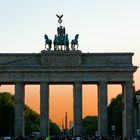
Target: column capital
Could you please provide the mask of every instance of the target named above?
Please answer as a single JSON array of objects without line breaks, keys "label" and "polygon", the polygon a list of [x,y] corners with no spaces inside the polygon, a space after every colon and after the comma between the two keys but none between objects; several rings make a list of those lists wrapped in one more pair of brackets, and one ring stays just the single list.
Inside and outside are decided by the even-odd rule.
[{"label": "column capital", "polygon": [[109,82],[106,80],[102,80],[98,81],[99,85],[101,83],[106,84]]},{"label": "column capital", "polygon": [[134,84],[134,81],[132,80],[127,80],[122,83],[126,84]]},{"label": "column capital", "polygon": [[49,84],[49,81],[40,81],[40,84]]},{"label": "column capital", "polygon": [[[82,82],[80,81],[75,81],[73,84],[74,88],[77,89],[77,87],[80,92],[81,92],[80,89],[82,90]],[[75,92],[74,91],[74,93],[75,93]],[[77,93],[77,92],[76,91],[76,93]]]},{"label": "column capital", "polygon": [[13,83],[16,85],[19,84],[25,85],[25,83],[21,81],[17,81]]},{"label": "column capital", "polygon": [[82,84],[82,81],[81,81],[75,80],[77,81],[73,81],[73,84]]}]

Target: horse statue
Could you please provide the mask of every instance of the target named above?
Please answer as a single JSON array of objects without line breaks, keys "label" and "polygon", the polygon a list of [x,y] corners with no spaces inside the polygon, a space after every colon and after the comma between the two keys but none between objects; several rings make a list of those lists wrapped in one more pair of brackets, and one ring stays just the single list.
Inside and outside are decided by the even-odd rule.
[{"label": "horse statue", "polygon": [[44,35],[45,41],[45,48],[46,50],[46,45],[48,45],[48,46],[47,50],[51,50],[52,44],[52,40],[48,38],[47,34]]},{"label": "horse statue", "polygon": [[75,37],[71,42],[71,49],[74,50],[75,50],[75,45],[77,45],[77,50],[78,48],[78,42],[79,34],[76,34]]}]

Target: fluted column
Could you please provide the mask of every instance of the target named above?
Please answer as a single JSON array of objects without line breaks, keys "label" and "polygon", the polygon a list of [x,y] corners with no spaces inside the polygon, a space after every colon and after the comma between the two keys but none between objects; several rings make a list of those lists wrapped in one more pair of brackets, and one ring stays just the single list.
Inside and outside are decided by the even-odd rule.
[{"label": "fluted column", "polygon": [[43,81],[40,85],[40,133],[43,138],[44,138],[49,135],[49,84],[44,82]]},{"label": "fluted column", "polygon": [[18,137],[20,135],[24,136],[24,85],[21,83],[16,83],[15,86],[15,136]]},{"label": "fluted column", "polygon": [[137,107],[138,113],[138,125],[137,123],[138,127],[137,129],[140,129],[140,103],[138,103],[138,109]]},{"label": "fluted column", "polygon": [[134,131],[134,118],[133,114],[134,116],[133,109],[133,83],[132,81],[128,81],[124,83],[123,86],[123,118],[122,116],[123,120],[123,137],[128,137],[128,138],[132,136],[133,136],[134,132],[133,129]]},{"label": "fluted column", "polygon": [[[135,137],[137,134],[138,125],[137,122],[138,124],[138,120],[137,107],[137,103],[134,103],[134,132]],[[135,102],[137,100],[133,101]]]},{"label": "fluted column", "polygon": [[74,103],[73,101],[74,105],[73,103],[74,111],[74,136],[82,136],[82,84],[79,82],[75,83],[74,82],[73,89],[73,93]]},{"label": "fluted column", "polygon": [[107,136],[108,134],[108,118],[107,103],[107,83],[103,81],[101,81],[100,83],[99,81],[98,88],[98,117],[99,115],[98,126],[99,136]]}]

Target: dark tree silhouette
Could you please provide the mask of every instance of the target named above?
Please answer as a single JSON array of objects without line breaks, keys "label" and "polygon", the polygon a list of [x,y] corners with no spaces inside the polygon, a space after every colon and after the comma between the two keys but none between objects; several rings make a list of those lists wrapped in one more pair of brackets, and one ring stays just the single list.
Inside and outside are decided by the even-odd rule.
[{"label": "dark tree silhouette", "polygon": [[[114,97],[108,107],[108,123],[109,129],[108,127],[109,133],[111,135],[114,133],[118,135],[122,135],[122,96],[120,93],[115,99]],[[111,126],[115,125],[113,126],[115,126],[115,131],[112,130]]]},{"label": "dark tree silhouette", "polygon": [[0,93],[0,135],[12,135],[14,132],[14,97],[9,93],[3,92],[5,93]]},{"label": "dark tree silhouette", "polygon": [[[14,95],[11,94],[6,92],[2,92],[1,94],[0,92],[0,136],[8,136],[6,135],[14,136],[14,106],[15,108],[14,99]],[[39,131],[39,127],[40,121],[39,114],[34,111],[31,109],[26,105],[24,106],[25,116],[25,135],[29,135],[30,134],[33,132],[37,132]],[[61,131],[57,125],[51,121],[50,122],[50,133],[53,135],[57,134],[57,135],[61,133]]]},{"label": "dark tree silhouette", "polygon": [[84,135],[92,135],[96,133],[94,132],[98,130],[98,117],[96,116],[86,116],[83,120],[83,131]]}]

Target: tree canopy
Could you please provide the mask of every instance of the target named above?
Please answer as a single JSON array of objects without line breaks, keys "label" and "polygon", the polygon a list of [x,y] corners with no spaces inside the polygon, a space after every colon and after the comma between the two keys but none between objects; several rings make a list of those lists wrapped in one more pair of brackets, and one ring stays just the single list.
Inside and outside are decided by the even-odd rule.
[{"label": "tree canopy", "polygon": [[86,116],[83,120],[83,129],[84,135],[93,135],[95,132],[96,131],[98,130],[98,117],[96,116]]},{"label": "tree canopy", "polygon": [[[9,135],[13,136],[14,134],[14,107],[15,109],[14,95],[11,94],[6,92],[2,92],[1,94],[0,92],[0,136],[4,136]],[[28,135],[32,133],[33,132],[38,132],[39,130],[40,121],[39,114],[34,111],[29,107],[26,105],[24,105],[25,119],[25,135]],[[54,135],[58,135],[62,132],[61,131],[57,125],[51,121],[50,122],[50,134]]]},{"label": "tree canopy", "polygon": [[[113,132],[114,133],[118,135],[122,135],[122,94],[119,94],[115,99],[114,97],[108,107],[108,123],[109,129],[108,127],[109,133],[111,136]],[[139,90],[135,92],[134,95],[134,96],[136,95],[140,95],[140,90]],[[115,132],[112,131],[111,128],[112,125],[115,125]]]},{"label": "tree canopy", "polygon": [[[122,96],[120,93],[115,99],[114,97],[108,107],[108,126],[109,134],[112,135],[114,133],[118,135],[122,135]],[[112,131],[112,126],[115,126],[115,132],[113,129]]]},{"label": "tree canopy", "polygon": [[38,132],[39,131],[39,127],[40,123],[39,114],[34,111],[31,109],[26,105],[25,106],[25,134],[28,135],[32,133],[33,132]]},{"label": "tree canopy", "polygon": [[140,95],[140,90],[139,90],[135,92],[136,95]]},{"label": "tree canopy", "polygon": [[60,136],[62,133],[58,125],[55,124],[57,123],[55,123],[50,120],[50,135],[52,136],[56,135],[54,136]]},{"label": "tree canopy", "polygon": [[13,96],[9,93],[3,92],[5,93],[0,93],[0,135],[12,135],[14,132],[14,126],[13,128],[14,124],[14,96]]}]

